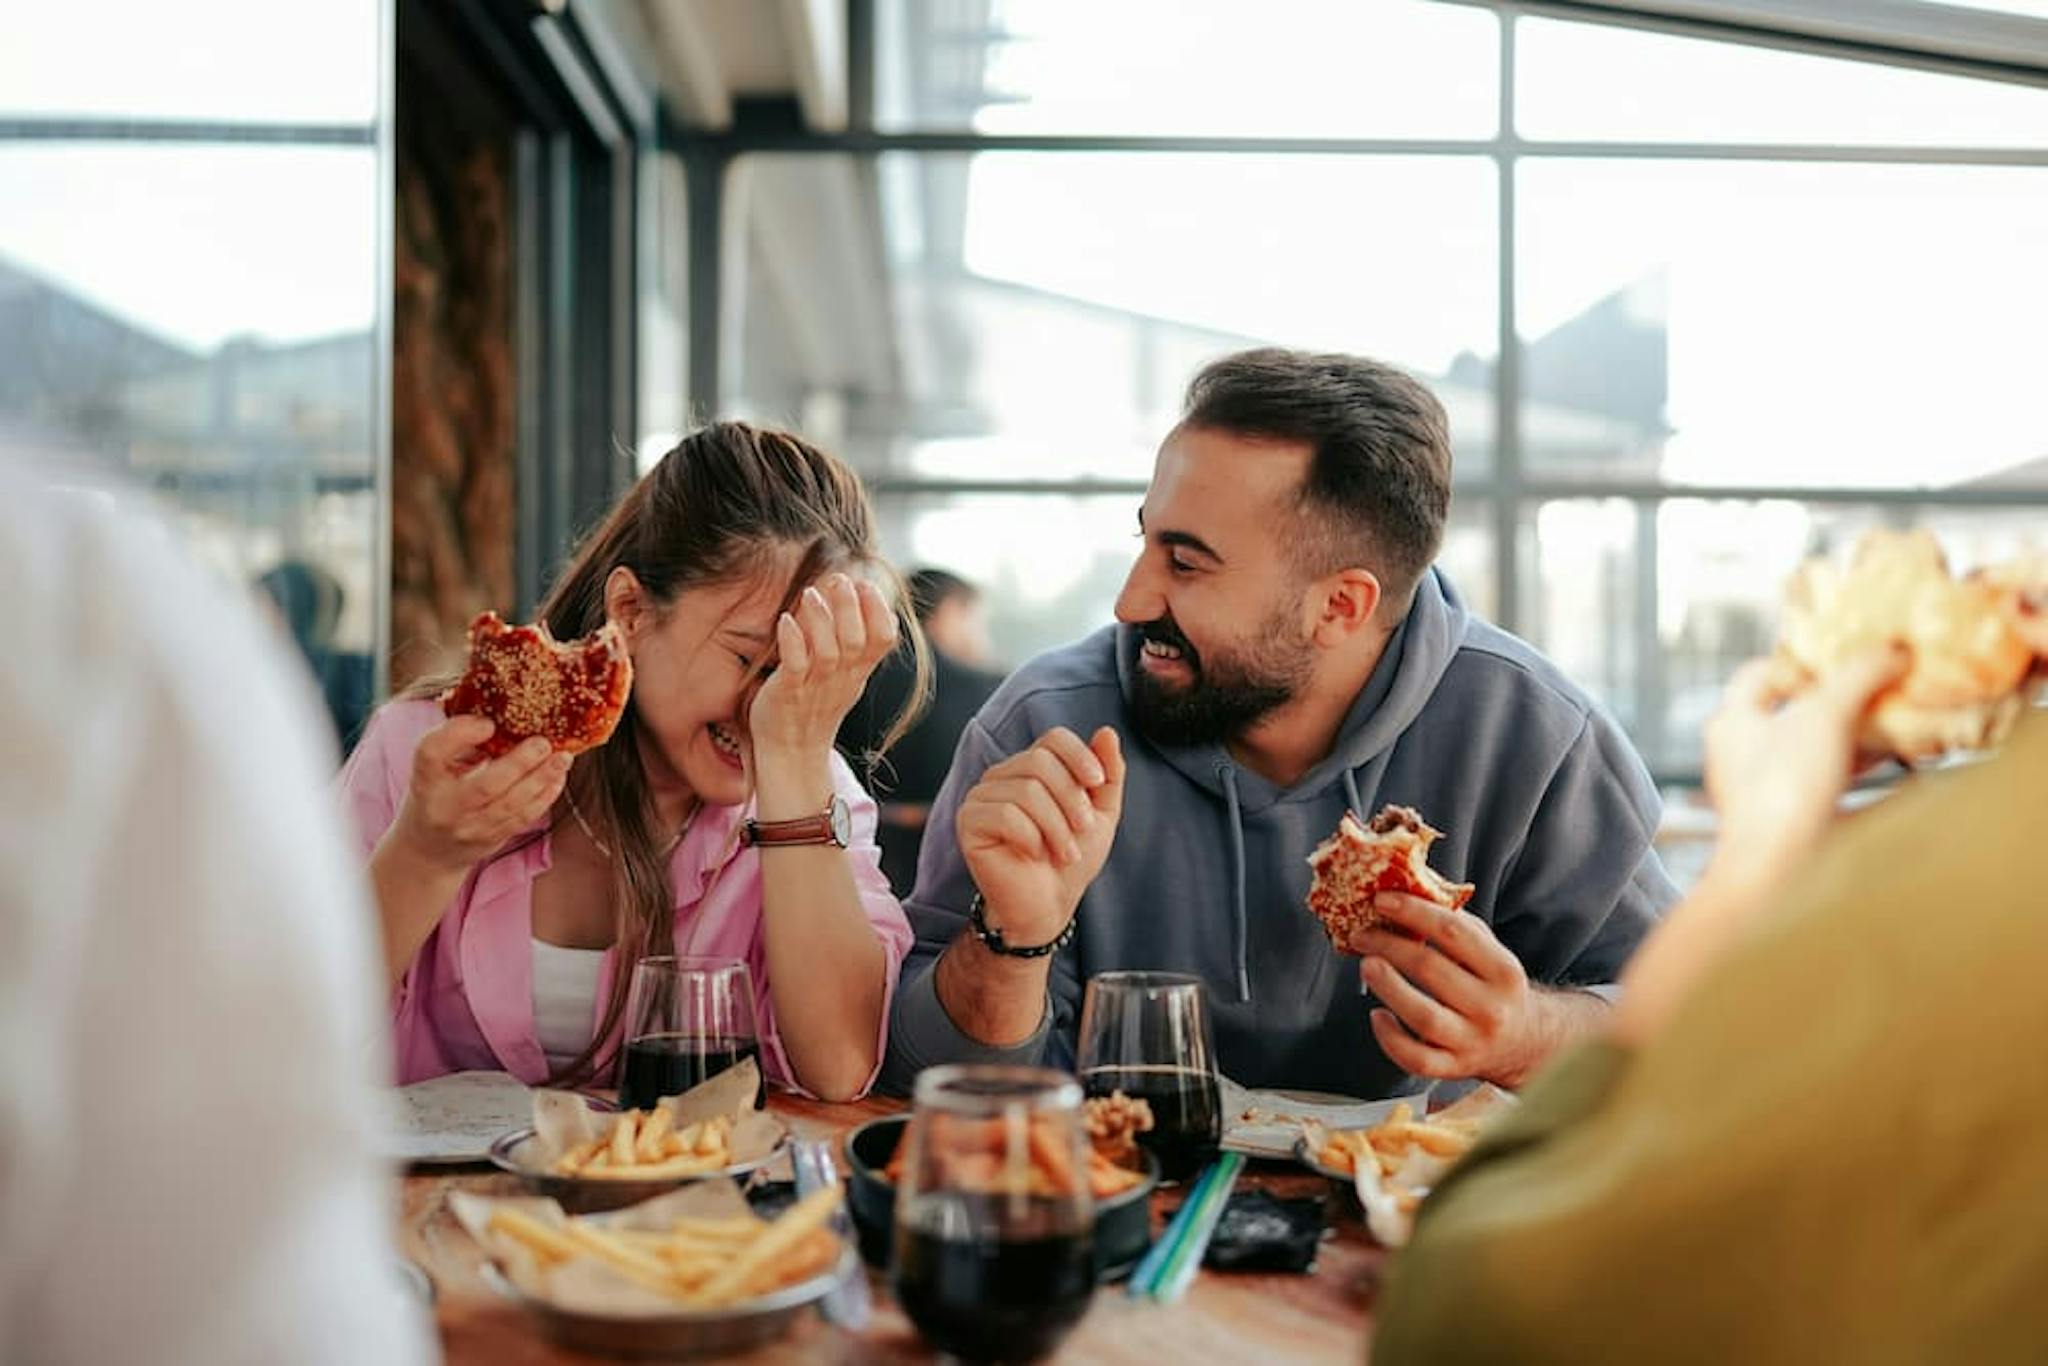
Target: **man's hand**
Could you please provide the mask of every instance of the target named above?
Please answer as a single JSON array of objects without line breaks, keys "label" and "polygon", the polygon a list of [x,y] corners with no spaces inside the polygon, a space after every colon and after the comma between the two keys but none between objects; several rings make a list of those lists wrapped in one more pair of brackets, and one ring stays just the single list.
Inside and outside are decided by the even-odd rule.
[{"label": "man's hand", "polygon": [[1411,1074],[1440,1078],[1478,1078],[1514,1087],[1606,1009],[1604,1003],[1586,993],[1550,991],[1530,985],[1523,966],[1479,917],[1406,894],[1382,891],[1373,901],[1380,923],[1357,933],[1349,946],[1362,957],[1361,979],[1383,1006],[1371,1011],[1370,1028],[1389,1059]]},{"label": "man's hand", "polygon": [[[1106,861],[1121,811],[1125,769],[1116,732],[1104,726],[1086,744],[1064,727],[1047,732],[1029,748],[988,768],[963,800],[956,817],[957,842],[973,882],[984,898],[986,922],[1014,946],[1032,947],[1055,939],[1073,914],[1083,893]],[[1052,957],[1004,957],[990,952],[972,933],[964,933],[939,959],[933,974],[934,990],[955,1026],[972,1039],[992,1046],[1009,1046],[1028,1038],[1041,1023]]]},{"label": "man's hand", "polygon": [[1029,748],[988,768],[964,800],[956,817],[959,846],[975,884],[984,897],[988,922],[1019,947],[1039,944],[1057,937],[1107,858],[1120,815],[1125,769],[1116,732],[1103,726],[1086,745],[1071,731],[1059,726],[1043,735]]}]

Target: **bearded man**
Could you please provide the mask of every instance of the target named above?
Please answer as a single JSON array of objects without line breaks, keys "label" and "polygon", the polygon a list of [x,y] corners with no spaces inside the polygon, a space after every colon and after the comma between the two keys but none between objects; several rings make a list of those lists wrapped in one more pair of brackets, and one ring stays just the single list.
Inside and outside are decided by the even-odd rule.
[{"label": "bearded man", "polygon": [[[1241,1083],[1378,1097],[1417,1090],[1430,1078],[1481,1078],[1511,1086],[1601,1021],[1619,970],[1676,892],[1651,845],[1661,806],[1644,764],[1611,718],[1532,647],[1470,614],[1435,561],[1448,515],[1452,462],[1444,409],[1425,386],[1393,367],[1357,357],[1259,349],[1212,362],[1190,384],[1183,418],[1162,443],[1138,522],[1144,545],[1115,606],[1119,623],[1019,668],[969,724],[933,810],[909,914],[918,937],[895,1001],[885,1085],[906,1090],[922,1066],[957,1060],[1071,1065],[1084,982],[1101,970],[1144,969],[1194,974],[1207,982],[1219,1066]],[[1410,806],[1443,832],[1431,864],[1478,891],[1463,912],[1389,892],[1375,900],[1378,922],[1339,950],[1305,906],[1311,852],[1349,809],[1365,819],[1386,802]]]}]

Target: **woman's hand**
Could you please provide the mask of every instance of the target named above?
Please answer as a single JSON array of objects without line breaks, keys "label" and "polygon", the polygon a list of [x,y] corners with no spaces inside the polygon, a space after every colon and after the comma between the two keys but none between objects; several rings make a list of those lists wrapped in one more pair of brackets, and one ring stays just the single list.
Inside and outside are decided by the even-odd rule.
[{"label": "woman's hand", "polygon": [[1718,812],[1719,830],[1713,859],[1697,886],[1650,935],[1622,974],[1622,994],[1609,1018],[1609,1034],[1620,1043],[1637,1046],[1656,1036],[1702,978],[1744,941],[1750,928],[1821,839],[1859,759],[1855,740],[1877,694],[1900,677],[1910,663],[1903,649],[1878,649],[1788,701],[1787,691],[1767,661],[1752,662],[1734,675],[1705,735],[1707,786]]},{"label": "woman's hand", "polygon": [[535,737],[495,760],[482,758],[476,749],[495,732],[494,722],[479,716],[463,715],[450,718],[424,736],[414,753],[410,785],[392,832],[418,864],[448,871],[467,869],[540,820],[561,794],[573,757],[554,752],[547,739]]},{"label": "woman's hand", "polygon": [[1719,872],[1752,883],[1778,879],[1811,850],[1833,818],[1838,800],[1866,756],[1857,753],[1856,738],[1875,697],[1902,676],[1911,662],[1907,650],[1887,646],[1868,653],[1794,697],[1768,660],[1751,661],[1734,675],[1705,733],[1706,787],[1716,809],[1719,829],[1715,861]]},{"label": "woman's hand", "polygon": [[748,718],[749,736],[757,764],[822,761],[833,746],[841,723],[861,694],[872,671],[898,644],[896,615],[874,585],[837,572],[805,588],[793,610],[782,614],[776,625],[778,664],[753,697]]}]

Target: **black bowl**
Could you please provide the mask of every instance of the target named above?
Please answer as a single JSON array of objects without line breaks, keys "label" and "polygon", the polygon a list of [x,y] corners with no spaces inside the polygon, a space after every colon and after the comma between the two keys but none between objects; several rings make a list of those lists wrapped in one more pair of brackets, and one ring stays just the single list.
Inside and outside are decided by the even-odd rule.
[{"label": "black bowl", "polygon": [[[891,1115],[866,1122],[847,1134],[848,1200],[863,1258],[878,1270],[888,1268],[892,1249],[895,1188],[882,1174],[903,1137],[909,1116]],[[1098,1280],[1116,1280],[1129,1273],[1151,1242],[1150,1197],[1158,1182],[1159,1169],[1155,1156],[1140,1149],[1145,1164],[1144,1179],[1136,1187],[1097,1204],[1093,1235],[1094,1259]]]}]

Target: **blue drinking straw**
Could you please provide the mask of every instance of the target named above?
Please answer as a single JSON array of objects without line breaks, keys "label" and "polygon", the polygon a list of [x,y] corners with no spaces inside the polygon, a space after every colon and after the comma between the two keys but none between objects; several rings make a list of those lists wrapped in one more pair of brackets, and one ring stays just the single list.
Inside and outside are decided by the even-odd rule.
[{"label": "blue drinking straw", "polygon": [[1207,1247],[1245,1159],[1241,1153],[1226,1153],[1211,1169],[1212,1178],[1194,1200],[1197,1206],[1193,1220],[1185,1230],[1152,1292],[1153,1298],[1160,1303],[1173,1303],[1183,1295],[1201,1264]]},{"label": "blue drinking straw", "polygon": [[[1245,1161],[1241,1154],[1229,1153],[1205,1169],[1157,1242],[1152,1246],[1131,1276],[1127,1292],[1134,1297],[1151,1296],[1166,1303],[1183,1291],[1200,1260],[1228,1192]],[[1178,1290],[1170,1285],[1177,1272],[1179,1280]]]}]

